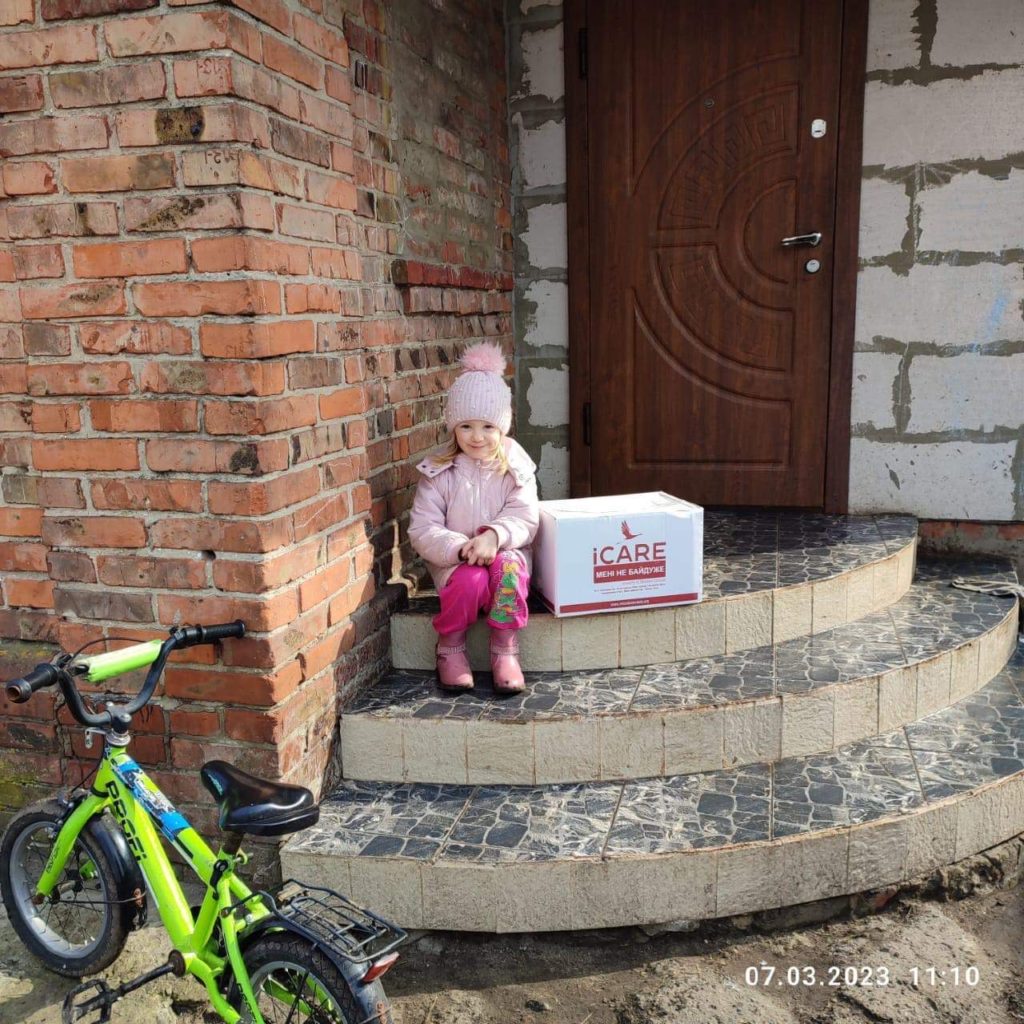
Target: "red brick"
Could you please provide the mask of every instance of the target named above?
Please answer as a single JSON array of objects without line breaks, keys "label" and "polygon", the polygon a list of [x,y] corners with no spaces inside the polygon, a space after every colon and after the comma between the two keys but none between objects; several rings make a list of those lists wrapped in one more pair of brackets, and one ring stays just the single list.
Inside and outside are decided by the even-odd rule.
[{"label": "red brick", "polygon": [[276,713],[263,710],[248,711],[237,708],[230,708],[225,710],[225,732],[231,739],[259,743],[276,744],[282,737],[282,727]]},{"label": "red brick", "polygon": [[300,96],[300,119],[302,123],[346,141],[352,141],[354,132],[354,120],[349,110],[332,101],[323,99],[316,95],[304,94]]},{"label": "red brick", "polygon": [[274,230],[273,204],[268,196],[244,192],[183,195],[173,198],[157,197],[125,199],[125,224],[128,231],[160,231],[192,229],[250,228],[258,230]]},{"label": "red brick", "polygon": [[284,515],[273,520],[233,522],[193,517],[185,519],[163,519],[151,526],[152,546],[169,549],[225,551],[254,554],[277,550],[292,543],[292,516]]},{"label": "red brick", "polygon": [[263,558],[256,561],[241,561],[218,557],[213,564],[213,576],[214,586],[221,590],[232,592],[259,593],[276,588],[314,570],[320,559],[320,539],[313,540],[274,557]]},{"label": "red brick", "polygon": [[32,572],[47,573],[47,550],[46,545],[7,541],[0,544],[0,572]]},{"label": "red brick", "polygon": [[205,427],[208,433],[216,435],[261,435],[313,425],[317,420],[316,400],[312,395],[282,399],[250,402],[230,401],[207,404],[205,412]]},{"label": "red brick", "polygon": [[8,195],[37,195],[55,193],[57,189],[54,179],[54,169],[51,164],[40,161],[24,161],[16,163],[8,163],[3,169],[3,186]]},{"label": "red brick", "polygon": [[320,414],[323,419],[333,419],[360,414],[366,410],[365,391],[357,386],[338,390],[323,396],[319,399]]},{"label": "red brick", "polygon": [[74,284],[56,288],[22,288],[20,292],[23,314],[27,319],[40,319],[115,315],[125,313],[127,309],[123,285],[103,284]]},{"label": "red brick", "polygon": [[299,170],[288,164],[264,155],[246,151],[211,150],[200,152],[185,153],[182,160],[184,184],[188,186],[239,184],[262,190],[303,198],[304,191]]},{"label": "red brick", "polygon": [[318,204],[331,206],[339,209],[356,210],[356,189],[354,185],[338,177],[310,171],[306,176],[307,197],[310,201]]},{"label": "red brick", "polygon": [[20,359],[25,353],[23,341],[23,327],[19,325],[0,325],[0,360],[9,359]]},{"label": "red brick", "polygon": [[142,370],[141,386],[144,391],[158,393],[216,395],[264,395],[281,393],[285,386],[284,368],[280,363],[269,364],[244,362],[212,363],[201,361],[162,361],[148,363]]},{"label": "red brick", "polygon": [[261,314],[279,314],[281,310],[280,284],[273,280],[251,279],[250,280],[217,282],[205,281],[186,281],[178,283],[137,284],[132,287],[136,306],[144,316],[183,316]]},{"label": "red brick", "polygon": [[203,507],[201,482],[197,481],[183,481],[121,480],[106,479],[93,482],[91,493],[94,507],[98,509],[126,509],[150,511],[201,512]]},{"label": "red brick", "polygon": [[300,601],[300,609],[304,612],[316,605],[335,596],[338,591],[348,583],[350,576],[350,567],[347,559],[342,559],[323,569],[309,579],[302,582],[299,587]]},{"label": "red brick", "polygon": [[80,429],[81,421],[79,407],[70,405],[34,403],[32,409],[32,430],[37,433],[75,433]]},{"label": "red brick", "polygon": [[13,254],[13,260],[15,275],[19,280],[62,277],[64,273],[64,263],[60,245],[20,245],[15,247]]},{"label": "red brick", "polygon": [[187,329],[159,322],[126,321],[114,323],[84,324],[80,326],[80,341],[84,352],[94,354],[157,354],[180,355],[191,352],[191,336]]},{"label": "red brick", "polygon": [[24,324],[24,345],[26,354],[31,355],[54,356],[65,356],[70,354],[71,348],[70,326],[41,322]]},{"label": "red brick", "polygon": [[[263,39],[263,61],[266,66],[281,73],[314,89],[323,88],[324,70],[322,61],[310,56],[299,49],[283,42],[275,37],[267,35]],[[31,64],[15,65],[22,67],[34,66]]]},{"label": "red brick", "polygon": [[300,207],[287,203],[278,203],[277,208],[277,222],[281,234],[323,242],[332,242],[336,240],[335,215],[329,212]]},{"label": "red brick", "polygon": [[14,578],[8,578],[5,583],[7,603],[12,607],[54,608],[53,583],[48,580],[33,580]]},{"label": "red brick", "polygon": [[91,558],[87,555],[79,552],[63,551],[50,551],[47,560],[48,572],[53,580],[64,582],[84,582],[88,583],[97,581],[95,566]]},{"label": "red brick", "polygon": [[328,96],[346,104],[351,104],[353,99],[353,93],[350,74],[346,71],[330,66],[326,67],[325,90]]},{"label": "red brick", "polygon": [[30,31],[7,32],[0,37],[0,69],[9,70],[24,68],[33,68],[58,64],[93,62],[99,59],[95,29],[90,26],[69,25]]},{"label": "red brick", "polygon": [[[277,672],[255,673],[226,670],[205,672],[187,668],[169,667],[165,675],[168,696],[258,706],[270,706],[278,703],[295,690],[301,682],[301,671],[297,663],[291,662]],[[242,615],[243,620],[249,628],[258,630]],[[246,770],[257,771],[248,762]],[[236,647],[238,642],[232,640],[231,645]],[[203,757],[200,749],[196,756]],[[209,754],[203,761],[215,755]],[[240,602],[224,602],[235,604]]]},{"label": "red brick", "polygon": [[337,288],[325,285],[314,285],[297,284],[285,286],[285,299],[286,309],[289,314],[296,314],[310,312],[339,312],[341,308],[341,298]]},{"label": "red brick", "polygon": [[234,92],[234,60],[229,57],[207,56],[197,59],[175,60],[173,71],[176,95],[181,98],[215,95],[228,95]]},{"label": "red brick", "polygon": [[27,367],[23,365],[0,363],[0,394],[27,394]]},{"label": "red brick", "polygon": [[26,378],[28,393],[38,397],[52,395],[125,394],[135,389],[131,366],[128,362],[112,361],[108,362],[85,363],[37,364],[29,367]]},{"label": "red brick", "polygon": [[197,239],[191,243],[192,263],[196,270],[203,273],[212,273],[243,269],[267,271],[279,274],[308,275],[310,265],[310,252],[306,246],[280,242],[270,239],[234,236]]},{"label": "red brick", "polygon": [[172,472],[232,474],[257,476],[286,469],[289,463],[289,446],[286,441],[278,440],[243,443],[182,438],[171,441],[150,440],[146,444],[146,458],[149,469],[155,472]]},{"label": "red brick", "polygon": [[174,159],[171,154],[162,153],[158,154],[126,156],[122,155],[61,160],[61,166],[64,184],[67,191],[73,193],[88,192],[141,191],[168,188],[174,186]]},{"label": "red brick", "polygon": [[42,510],[37,508],[0,507],[0,536],[13,537],[39,537],[41,533],[42,515]]},{"label": "red brick", "polygon": [[286,36],[291,36],[291,14],[282,0],[233,0],[233,4],[237,7],[276,29]]},{"label": "red brick", "polygon": [[150,558],[134,556],[99,556],[96,560],[99,581],[109,586],[172,589],[199,589],[206,586],[205,560],[200,555],[192,559]]},{"label": "red brick", "polygon": [[93,278],[171,274],[184,273],[187,269],[187,259],[184,240],[167,238],[153,241],[122,242],[94,245],[76,245],[73,250],[73,262],[76,276],[83,278]]},{"label": "red brick", "polygon": [[47,477],[39,479],[38,490],[38,500],[41,507],[46,508],[68,508],[81,509],[85,507],[85,501],[79,480],[75,478],[59,477]]},{"label": "red brick", "polygon": [[49,77],[50,90],[54,105],[59,108],[74,108],[121,104],[164,97],[166,90],[166,79],[163,67],[158,61],[91,70],[54,74]]},{"label": "red brick", "polygon": [[33,464],[38,470],[96,470],[100,471],[135,470],[139,469],[138,447],[135,441],[104,439],[77,439],[73,440],[36,440],[32,442]]},{"label": "red brick", "polygon": [[224,141],[249,143],[264,148],[269,148],[270,140],[269,121],[264,113],[235,103],[197,106],[175,106],[158,108],[132,109],[119,112],[115,118],[116,134],[122,146],[160,146]]},{"label": "red brick", "polygon": [[203,355],[209,357],[236,359],[256,359],[269,358],[296,352],[311,352],[315,350],[315,326],[312,321],[287,320],[273,323],[262,322],[229,324],[205,323],[200,324],[200,344]]},{"label": "red brick", "polygon": [[[184,596],[169,594],[157,594],[158,620],[167,623],[188,622],[225,622],[240,618],[246,623],[247,629],[254,631],[269,631],[289,623],[298,612],[298,599],[294,591],[286,591],[276,595],[249,601],[235,598],[213,597],[191,594]],[[167,693],[172,694],[169,678]]]},{"label": "red brick", "polygon": [[42,0],[42,15],[45,20],[60,20],[143,10],[156,6],[159,0]]},{"label": "red brick", "polygon": [[47,517],[43,520],[42,535],[44,543],[56,547],[87,548],[141,548],[146,546],[146,532],[142,521],[122,516]]},{"label": "red brick", "polygon": [[348,498],[346,494],[336,494],[312,503],[293,513],[293,535],[296,541],[300,541],[326,530],[348,519],[350,515]]},{"label": "red brick", "polygon": [[235,483],[211,481],[208,486],[208,505],[210,513],[240,516],[264,515],[298,503],[311,497],[320,491],[320,474],[317,466],[285,474],[271,481],[250,481]]},{"label": "red brick", "polygon": [[31,429],[31,405],[27,402],[18,402],[0,401],[0,432],[12,432],[19,433],[26,432]]},{"label": "red brick", "polygon": [[30,23],[35,20],[34,0],[8,0],[0,11],[0,25],[6,26],[29,22]]},{"label": "red brick", "polygon": [[30,204],[8,207],[7,214],[10,237],[14,239],[66,236],[101,235],[114,235],[118,233],[116,204],[107,202],[82,202],[78,203],[55,203],[43,205]]},{"label": "red brick", "polygon": [[113,19],[107,22],[104,29],[109,50],[113,56],[129,56],[217,49],[232,49],[259,60],[259,45],[258,32],[239,18],[224,11],[203,11],[125,19]]},{"label": "red brick", "polygon": [[93,401],[89,403],[92,425],[95,430],[110,432],[195,432],[198,428],[198,401],[172,401],[152,400],[138,401],[122,400],[118,401]]},{"label": "red brick", "polygon": [[347,67],[349,63],[349,48],[341,32],[297,13],[294,17],[293,39],[301,45],[328,60],[343,67]]},{"label": "red brick", "polygon": [[23,309],[20,300],[20,292],[24,292],[24,289],[18,290],[11,288],[0,288],[0,322],[9,323],[16,323],[22,319]]},{"label": "red brick", "polygon": [[221,730],[219,713],[215,711],[205,711],[182,707],[170,711],[170,727],[172,735],[199,737],[219,734]]},{"label": "red brick", "polygon": [[44,102],[42,83],[42,77],[38,75],[21,76],[0,78],[0,112],[9,113],[38,110],[43,108]]},{"label": "red brick", "polygon": [[6,157],[45,152],[55,153],[83,149],[104,149],[108,143],[108,133],[105,121],[98,117],[61,115],[20,121],[0,126],[0,156]]}]

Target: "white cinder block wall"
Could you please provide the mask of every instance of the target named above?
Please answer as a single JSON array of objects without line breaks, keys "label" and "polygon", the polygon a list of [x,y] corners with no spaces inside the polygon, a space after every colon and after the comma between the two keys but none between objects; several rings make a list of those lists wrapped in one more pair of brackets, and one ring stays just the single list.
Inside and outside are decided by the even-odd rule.
[{"label": "white cinder block wall", "polygon": [[[853,512],[902,511],[933,519],[1024,520],[1024,0],[873,0],[870,7],[858,293],[852,405],[850,504]],[[568,329],[563,47],[561,6],[528,0],[510,0],[507,8],[516,258],[517,433],[539,464],[542,493],[547,498],[568,495]]]}]

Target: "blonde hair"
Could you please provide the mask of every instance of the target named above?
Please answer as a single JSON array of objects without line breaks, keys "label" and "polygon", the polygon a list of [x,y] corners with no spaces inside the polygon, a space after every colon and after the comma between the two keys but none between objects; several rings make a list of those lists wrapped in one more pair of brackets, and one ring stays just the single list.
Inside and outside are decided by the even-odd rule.
[{"label": "blonde hair", "polygon": [[[456,438],[452,435],[441,449],[429,456],[435,465],[444,466],[454,461],[461,451]],[[498,438],[494,449],[487,461],[497,461],[500,473],[504,476],[509,470],[509,465],[503,442],[503,435]]]}]

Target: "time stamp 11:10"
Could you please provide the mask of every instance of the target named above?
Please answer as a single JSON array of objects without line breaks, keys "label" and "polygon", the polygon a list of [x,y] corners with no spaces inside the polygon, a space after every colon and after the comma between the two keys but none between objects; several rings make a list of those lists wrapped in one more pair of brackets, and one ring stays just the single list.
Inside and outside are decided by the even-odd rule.
[{"label": "time stamp 11:10", "polygon": [[[779,969],[763,961],[758,965],[747,967],[744,973],[744,982],[751,987],[805,986],[840,987],[885,987],[898,982],[890,968],[883,966],[832,965],[820,969],[810,965],[794,965]],[[976,987],[981,980],[978,966],[957,966],[942,967],[909,967],[908,980],[913,987]]]}]

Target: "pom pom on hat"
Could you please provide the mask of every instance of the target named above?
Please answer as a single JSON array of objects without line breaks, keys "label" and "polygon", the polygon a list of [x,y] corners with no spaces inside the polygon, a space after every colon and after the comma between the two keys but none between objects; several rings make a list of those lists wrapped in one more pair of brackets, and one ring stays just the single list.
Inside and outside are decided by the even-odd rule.
[{"label": "pom pom on hat", "polygon": [[499,346],[492,342],[481,342],[469,347],[463,354],[460,361],[465,371],[456,380],[450,389],[445,411],[445,423],[450,432],[460,423],[476,419],[495,424],[505,435],[511,427],[511,391],[502,376],[506,363],[505,356]]}]

